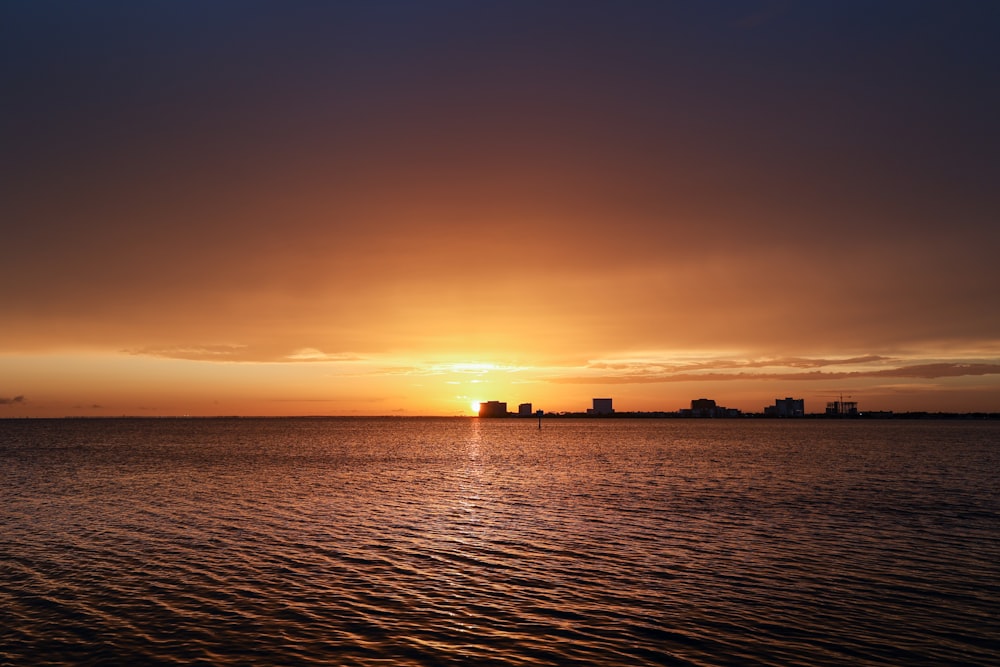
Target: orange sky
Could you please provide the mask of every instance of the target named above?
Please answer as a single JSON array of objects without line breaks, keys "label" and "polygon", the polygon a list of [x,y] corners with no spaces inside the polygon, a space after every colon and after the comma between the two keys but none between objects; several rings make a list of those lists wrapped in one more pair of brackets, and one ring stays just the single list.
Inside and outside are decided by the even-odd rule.
[{"label": "orange sky", "polygon": [[0,265],[0,416],[121,415],[468,414],[471,400],[499,399],[557,411],[586,409],[592,397],[612,396],[618,410],[677,410],[701,395],[752,412],[784,396],[804,397],[811,412],[843,392],[868,410],[1000,411],[999,164],[998,11],[985,3],[780,5],[750,2],[682,8],[639,2],[625,12],[605,3],[374,4],[359,6],[178,4],[167,7],[3,6],[0,39],[5,46],[3,132]]}]

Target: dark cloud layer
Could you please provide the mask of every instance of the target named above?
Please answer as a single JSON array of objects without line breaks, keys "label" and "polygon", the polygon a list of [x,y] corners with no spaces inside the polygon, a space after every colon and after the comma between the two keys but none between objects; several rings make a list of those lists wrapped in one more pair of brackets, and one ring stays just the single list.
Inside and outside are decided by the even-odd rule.
[{"label": "dark cloud layer", "polygon": [[728,372],[702,372],[653,373],[647,372],[625,373],[620,375],[582,376],[551,378],[552,382],[570,384],[637,384],[679,382],[723,382],[732,380],[783,381],[835,381],[860,378],[906,378],[929,379],[992,375],[1000,375],[1000,364],[984,363],[934,363],[903,366],[892,368],[852,371],[818,371],[781,373],[748,371]]},{"label": "dark cloud layer", "polygon": [[669,357],[743,357],[739,368],[702,367],[704,376],[766,373],[768,365],[834,377],[838,362],[890,364],[953,376],[959,369],[929,366],[941,359],[994,363],[1000,328],[1000,224],[1000,86],[1000,4],[988,2],[629,2],[374,2],[3,3],[0,7],[0,282],[0,355],[91,349],[197,362],[310,362],[386,358],[406,365],[437,356],[605,359],[669,350],[643,372],[608,365],[608,378],[693,377],[698,369]]}]

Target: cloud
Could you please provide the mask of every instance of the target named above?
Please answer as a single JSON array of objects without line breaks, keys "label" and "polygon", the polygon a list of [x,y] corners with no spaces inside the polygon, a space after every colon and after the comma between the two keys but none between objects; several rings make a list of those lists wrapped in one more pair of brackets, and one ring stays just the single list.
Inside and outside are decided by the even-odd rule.
[{"label": "cloud", "polygon": [[290,353],[275,346],[253,346],[241,344],[187,344],[189,345],[153,346],[126,350],[126,354],[195,361],[259,363],[358,361],[362,358],[349,353],[330,353],[314,348],[302,348]]},{"label": "cloud", "polygon": [[897,369],[873,372],[866,376],[871,377],[892,377],[930,379],[945,377],[978,376],[1000,374],[1000,364],[980,363],[935,363],[918,365]]},{"label": "cloud", "polygon": [[352,354],[340,353],[327,353],[314,348],[303,348],[293,353],[285,356],[283,360],[292,361],[358,361],[362,358]]},{"label": "cloud", "polygon": [[0,397],[0,405],[7,405],[24,403],[26,398],[22,395],[9,398]]},{"label": "cloud", "polygon": [[789,358],[768,358],[753,360],[712,359],[675,362],[663,362],[655,360],[632,360],[598,361],[588,363],[586,368],[593,369],[628,371],[635,373],[678,373],[696,371],[768,368],[799,368],[803,369],[865,364],[892,361],[891,357],[875,355],[868,355],[839,359],[830,359],[820,358],[816,359],[795,357]]},{"label": "cloud", "polygon": [[970,376],[1000,375],[1000,364],[988,363],[927,363],[894,368],[851,371],[831,371],[815,370],[807,372],[773,373],[741,372],[687,372],[665,373],[638,372],[619,375],[577,376],[550,378],[550,382],[565,384],[636,384],[702,381],[757,380],[800,381],[804,380],[819,381],[861,378],[904,378],[929,379]]},{"label": "cloud", "polygon": [[407,376],[426,377],[447,375],[474,376],[484,376],[494,373],[512,374],[524,371],[527,367],[518,365],[495,363],[443,362],[428,362],[423,364],[411,365],[384,366],[372,374],[391,376],[398,375]]},{"label": "cloud", "polygon": [[139,356],[149,356],[176,359],[203,361],[241,361],[247,347],[243,345],[173,345],[175,346],[156,347],[154,346],[124,350],[128,354]]}]

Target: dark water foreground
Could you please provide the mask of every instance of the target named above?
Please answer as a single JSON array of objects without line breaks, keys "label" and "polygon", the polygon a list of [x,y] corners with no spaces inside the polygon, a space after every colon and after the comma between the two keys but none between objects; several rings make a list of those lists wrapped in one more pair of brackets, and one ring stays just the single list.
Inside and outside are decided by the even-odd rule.
[{"label": "dark water foreground", "polygon": [[292,664],[953,665],[1000,665],[1000,423],[701,422],[555,419],[538,431],[534,420],[297,420],[0,420],[0,665],[68,664]]}]

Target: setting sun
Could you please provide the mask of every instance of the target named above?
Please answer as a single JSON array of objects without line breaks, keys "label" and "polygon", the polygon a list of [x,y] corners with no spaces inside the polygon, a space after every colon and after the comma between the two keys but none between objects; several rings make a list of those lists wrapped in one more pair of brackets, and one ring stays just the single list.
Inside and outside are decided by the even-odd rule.
[{"label": "setting sun", "polygon": [[470,408],[472,412],[472,413],[477,414],[479,413],[480,406],[480,402],[478,401],[471,401],[470,404]]}]

